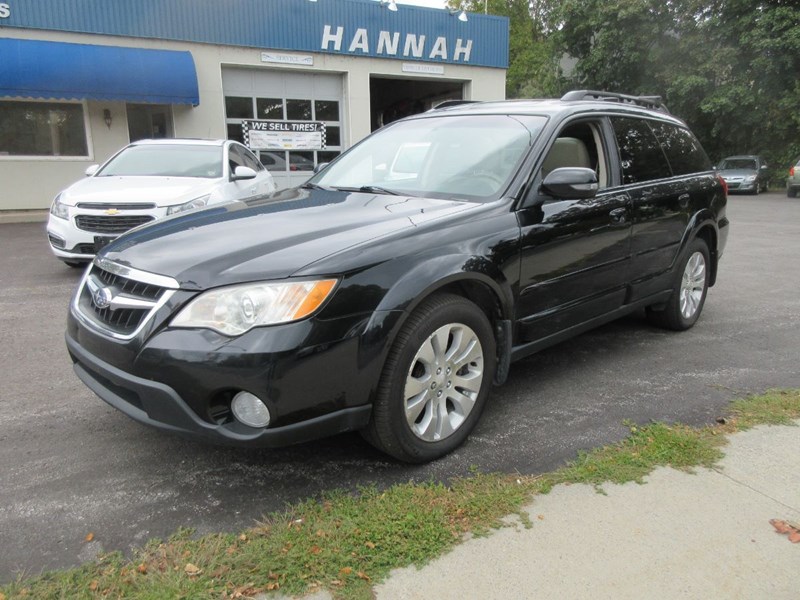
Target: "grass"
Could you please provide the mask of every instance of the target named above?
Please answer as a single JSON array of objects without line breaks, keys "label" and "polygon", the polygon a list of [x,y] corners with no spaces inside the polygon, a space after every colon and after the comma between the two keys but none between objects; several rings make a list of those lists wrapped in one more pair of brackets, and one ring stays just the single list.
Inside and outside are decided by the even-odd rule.
[{"label": "grass", "polygon": [[530,525],[521,509],[537,494],[545,493],[558,484],[585,483],[599,487],[604,483],[640,482],[654,467],[667,465],[681,469],[712,466],[721,457],[726,435],[761,424],[788,424],[800,417],[800,390],[774,391],[732,403],[730,415],[714,426],[702,428],[656,423],[640,426],[628,422],[630,435],[621,442],[580,454],[577,459],[555,472],[536,477],[477,473],[455,480],[448,486],[436,483],[394,485],[390,489],[362,488],[355,494],[334,492],[267,516],[258,526],[236,534],[217,534],[195,537],[191,530],[180,530],[167,541],[153,540],[129,558],[113,552],[80,567],[27,578],[0,587],[0,600],[15,598],[241,598],[276,590],[284,594],[304,594],[327,588],[336,598],[372,598],[372,585],[386,577],[391,569],[430,561],[464,539],[466,533],[480,534],[505,524],[507,515],[519,514],[525,527]]}]

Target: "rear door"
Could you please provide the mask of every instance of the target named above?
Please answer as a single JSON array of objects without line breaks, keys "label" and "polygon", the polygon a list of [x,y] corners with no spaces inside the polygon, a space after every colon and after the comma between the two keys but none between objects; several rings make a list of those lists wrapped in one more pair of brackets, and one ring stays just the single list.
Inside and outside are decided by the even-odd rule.
[{"label": "rear door", "polygon": [[[621,166],[623,187],[631,198],[632,218],[631,257],[631,279],[635,288],[642,290],[643,296],[650,292],[647,286],[639,286],[644,280],[654,278],[670,269],[677,255],[683,235],[688,225],[691,208],[690,182],[685,177],[673,177],[669,162],[653,129],[661,129],[661,122],[624,116],[611,116]],[[637,295],[629,300],[639,299]]]}]

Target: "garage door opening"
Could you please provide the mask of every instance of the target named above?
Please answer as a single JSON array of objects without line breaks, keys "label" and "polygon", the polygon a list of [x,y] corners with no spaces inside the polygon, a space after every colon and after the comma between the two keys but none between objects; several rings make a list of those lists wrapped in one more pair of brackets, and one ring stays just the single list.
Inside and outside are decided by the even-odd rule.
[{"label": "garage door opening", "polygon": [[464,98],[464,82],[458,81],[452,81],[415,79],[395,79],[372,76],[370,82],[371,128],[373,131],[397,119],[426,111],[446,100],[460,100]]}]

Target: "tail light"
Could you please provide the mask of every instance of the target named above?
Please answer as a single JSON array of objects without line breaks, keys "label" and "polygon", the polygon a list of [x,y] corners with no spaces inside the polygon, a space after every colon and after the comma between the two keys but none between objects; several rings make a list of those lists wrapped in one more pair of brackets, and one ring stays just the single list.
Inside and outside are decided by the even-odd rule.
[{"label": "tail light", "polygon": [[722,186],[724,192],[727,197],[728,194],[728,187],[727,182],[723,179],[721,175],[718,174],[717,177]]},{"label": "tail light", "polygon": [[789,175],[790,177],[794,177],[795,173],[795,168],[793,165],[789,170]]}]

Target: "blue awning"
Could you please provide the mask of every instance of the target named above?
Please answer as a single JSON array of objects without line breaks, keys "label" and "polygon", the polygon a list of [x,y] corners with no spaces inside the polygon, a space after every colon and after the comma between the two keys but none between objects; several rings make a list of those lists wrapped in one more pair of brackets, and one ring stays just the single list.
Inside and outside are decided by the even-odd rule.
[{"label": "blue awning", "polygon": [[77,99],[110,100],[160,104],[199,104],[197,77],[193,58],[189,52],[92,45],[16,39],[0,39],[0,97],[23,97],[49,99]]}]

